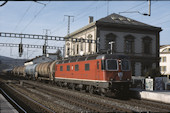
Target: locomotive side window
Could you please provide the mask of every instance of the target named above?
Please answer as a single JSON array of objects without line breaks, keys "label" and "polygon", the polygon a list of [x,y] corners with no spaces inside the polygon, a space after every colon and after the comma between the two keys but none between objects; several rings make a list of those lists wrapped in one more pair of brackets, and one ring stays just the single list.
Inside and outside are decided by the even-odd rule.
[{"label": "locomotive side window", "polygon": [[97,69],[99,69],[99,61],[97,61]]},{"label": "locomotive side window", "polygon": [[85,64],[85,71],[89,71],[90,69],[90,65],[89,64]]},{"label": "locomotive side window", "polygon": [[63,71],[63,66],[60,66],[60,71]]},{"label": "locomotive side window", "polygon": [[75,65],[75,71],[79,71],[79,65],[77,65],[79,64]]},{"label": "locomotive side window", "polygon": [[124,70],[130,70],[130,64],[128,60],[122,60],[121,64],[122,68],[122,70],[126,71]]},{"label": "locomotive side window", "polygon": [[107,59],[106,62],[106,69],[111,71],[116,70],[118,70],[118,64],[117,60],[109,59]]},{"label": "locomotive side window", "polygon": [[67,71],[70,71],[70,67],[71,66],[67,65]]}]

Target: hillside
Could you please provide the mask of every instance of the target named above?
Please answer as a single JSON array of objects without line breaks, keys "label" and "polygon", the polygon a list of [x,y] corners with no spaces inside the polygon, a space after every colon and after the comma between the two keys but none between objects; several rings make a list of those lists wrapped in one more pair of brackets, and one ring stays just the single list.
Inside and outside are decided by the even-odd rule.
[{"label": "hillside", "polygon": [[1,56],[0,57],[0,71],[4,69],[7,69],[12,68],[16,66],[20,66],[25,64],[23,63],[28,59],[14,59],[9,57]]}]

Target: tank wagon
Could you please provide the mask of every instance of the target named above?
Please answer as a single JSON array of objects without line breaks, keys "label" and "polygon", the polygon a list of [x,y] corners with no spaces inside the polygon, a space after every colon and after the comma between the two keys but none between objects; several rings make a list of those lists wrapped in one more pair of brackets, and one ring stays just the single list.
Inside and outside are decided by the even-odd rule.
[{"label": "tank wagon", "polygon": [[38,79],[42,79],[47,80],[54,81],[55,71],[55,66],[57,61],[52,61],[54,62],[48,62],[39,64],[35,67],[36,69],[34,70],[36,70],[35,74],[35,78]]},{"label": "tank wagon", "polygon": [[20,67],[19,66],[17,70],[18,72],[18,76],[25,77],[25,66],[21,66]]},{"label": "tank wagon", "polygon": [[96,55],[76,57],[75,58],[67,59],[56,62],[55,75],[55,82],[60,86],[64,86],[69,87],[73,89],[86,90],[86,91],[91,93],[98,92],[102,95],[108,92],[115,92],[113,93],[117,94],[120,92],[129,90],[129,86],[131,83],[131,76],[130,61],[125,56],[121,56],[108,54],[104,54],[102,55]]},{"label": "tank wagon", "polygon": [[15,77],[16,76],[18,75],[18,71],[16,70],[18,70],[18,66],[16,67],[14,67],[12,71],[12,73]]},{"label": "tank wagon", "polygon": [[33,65],[28,65],[26,66],[25,71],[26,77],[32,79],[30,78],[35,78],[35,76],[36,68],[37,64],[31,64]]}]

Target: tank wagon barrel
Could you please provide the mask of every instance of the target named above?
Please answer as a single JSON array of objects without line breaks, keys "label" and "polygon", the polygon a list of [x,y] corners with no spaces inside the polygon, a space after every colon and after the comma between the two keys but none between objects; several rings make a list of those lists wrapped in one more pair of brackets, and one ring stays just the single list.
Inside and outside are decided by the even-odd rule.
[{"label": "tank wagon barrel", "polygon": [[26,77],[25,76],[25,66],[22,66],[18,67],[17,72],[18,70],[18,76]]},{"label": "tank wagon barrel", "polygon": [[25,69],[26,77],[31,78],[35,78],[35,76],[36,68],[37,64],[33,64],[31,65],[27,65]]},{"label": "tank wagon barrel", "polygon": [[55,65],[57,61],[52,61],[54,62],[49,62],[38,64],[36,67],[36,78],[38,78],[50,80],[54,80],[55,72]]}]

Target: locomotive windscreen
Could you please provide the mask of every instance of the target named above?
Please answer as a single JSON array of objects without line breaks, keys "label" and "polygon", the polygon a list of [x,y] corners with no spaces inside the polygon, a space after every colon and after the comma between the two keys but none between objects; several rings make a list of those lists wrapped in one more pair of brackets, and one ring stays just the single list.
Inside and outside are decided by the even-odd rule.
[{"label": "locomotive windscreen", "polygon": [[118,65],[117,60],[106,60],[106,66],[107,70],[117,70],[118,69]]},{"label": "locomotive windscreen", "polygon": [[122,70],[130,70],[130,64],[128,60],[122,60],[121,64],[122,66]]}]

